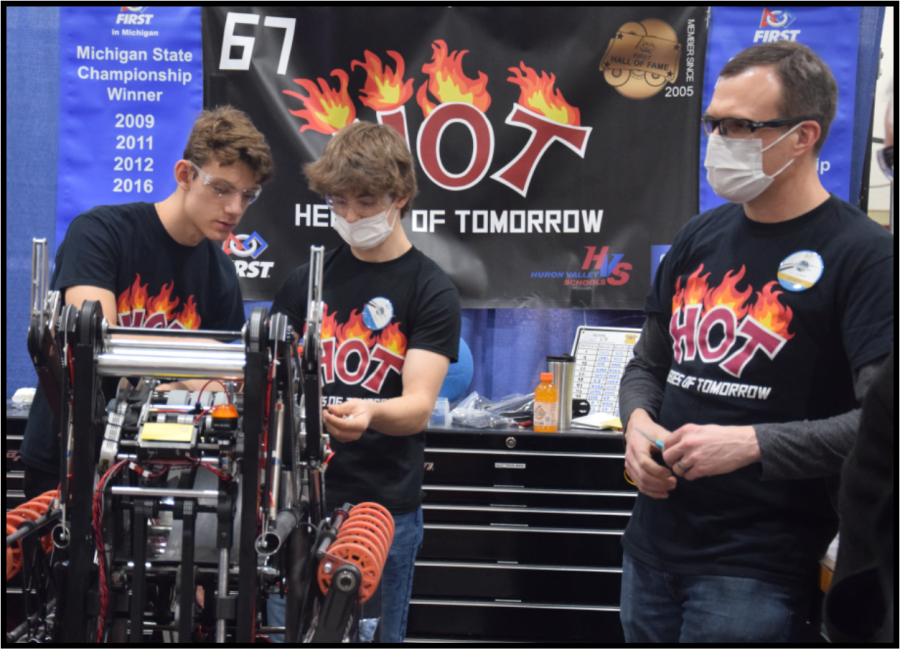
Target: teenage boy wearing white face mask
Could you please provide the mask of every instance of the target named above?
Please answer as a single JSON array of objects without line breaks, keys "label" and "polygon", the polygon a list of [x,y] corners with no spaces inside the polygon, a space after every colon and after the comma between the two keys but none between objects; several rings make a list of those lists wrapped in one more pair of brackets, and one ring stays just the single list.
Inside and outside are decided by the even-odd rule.
[{"label": "teenage boy wearing white face mask", "polygon": [[[724,66],[703,120],[710,141],[705,165],[714,191],[733,202],[693,218],[677,235],[657,274],[646,307],[648,318],[620,386],[620,406],[626,428],[626,471],[640,492],[625,533],[621,612],[626,641],[642,643],[763,643],[800,641],[819,561],[839,526],[832,501],[841,464],[852,446],[859,419],[859,401],[893,341],[893,247],[890,235],[853,206],[828,193],[820,181],[816,160],[836,111],[837,86],[828,68],[812,50],[797,43],[781,41],[748,48]],[[661,454],[637,429],[665,442]]]},{"label": "teenage boy wearing white face mask", "polygon": [[[394,517],[394,537],[380,582],[381,602],[375,596],[364,604],[363,618],[380,617],[381,641],[400,644],[404,639],[415,557],[422,542],[423,525],[421,509],[425,430],[449,364],[457,360],[461,320],[459,295],[454,285],[438,266],[410,243],[400,221],[409,211],[417,190],[412,158],[404,140],[392,127],[359,121],[340,130],[328,144],[321,158],[303,169],[313,190],[325,197],[332,211],[333,225],[346,243],[326,253],[323,272],[323,420],[331,437],[334,454],[326,472],[327,509],[373,500],[389,509]],[[303,332],[306,316],[309,264],[292,271],[278,291],[271,311],[286,313],[297,333]]]}]

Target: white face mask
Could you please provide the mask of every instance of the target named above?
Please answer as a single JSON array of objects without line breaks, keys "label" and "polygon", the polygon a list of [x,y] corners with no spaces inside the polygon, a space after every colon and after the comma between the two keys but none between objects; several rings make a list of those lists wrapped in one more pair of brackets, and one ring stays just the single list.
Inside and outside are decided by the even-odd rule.
[{"label": "white face mask", "polygon": [[767,189],[777,175],[793,163],[794,158],[773,175],[766,175],[763,170],[763,152],[771,148],[801,125],[797,124],[767,147],[763,149],[761,139],[756,138],[752,139],[730,138],[715,134],[710,135],[704,164],[707,170],[707,179],[716,194],[734,203],[744,203],[754,199]]},{"label": "white face mask", "polygon": [[348,245],[357,249],[366,250],[373,248],[384,242],[392,232],[397,219],[389,225],[388,218],[395,205],[391,204],[387,210],[371,217],[361,218],[352,223],[332,211],[334,227]]}]

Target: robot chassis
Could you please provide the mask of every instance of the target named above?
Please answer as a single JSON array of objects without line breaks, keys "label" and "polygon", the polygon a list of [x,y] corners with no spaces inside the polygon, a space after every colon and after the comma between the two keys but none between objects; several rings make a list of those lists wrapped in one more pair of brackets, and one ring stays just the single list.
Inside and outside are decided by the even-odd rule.
[{"label": "robot chassis", "polygon": [[[60,429],[61,479],[58,494],[45,495],[45,507],[11,535],[7,517],[7,560],[17,551],[31,590],[39,605],[6,639],[71,643],[98,642],[144,642],[146,629],[177,634],[178,642],[213,640],[251,644],[261,632],[281,633],[281,629],[258,627],[258,614],[269,594],[286,594],[285,642],[334,642],[358,640],[359,605],[375,591],[394,529],[389,513],[376,504],[346,505],[327,518],[324,508],[324,478],[328,449],[321,422],[320,352],[322,247],[312,247],[308,317],[302,357],[298,357],[294,333],[285,316],[256,308],[241,332],[140,329],[107,326],[98,301],[60,308],[59,292],[47,292],[46,243],[36,239],[33,261],[32,314],[28,348]],[[223,385],[224,392],[158,391],[160,381],[203,379]],[[101,378],[121,377],[114,398],[106,405],[101,389]]]}]

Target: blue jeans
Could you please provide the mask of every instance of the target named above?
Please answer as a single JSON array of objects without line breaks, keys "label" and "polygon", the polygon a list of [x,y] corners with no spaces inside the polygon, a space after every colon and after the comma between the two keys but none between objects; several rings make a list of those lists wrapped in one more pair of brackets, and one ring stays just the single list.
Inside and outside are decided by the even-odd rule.
[{"label": "blue jeans", "polygon": [[[380,618],[380,634],[382,643],[402,643],[405,637],[409,604],[411,596],[415,557],[422,546],[423,536],[423,524],[422,507],[415,511],[407,514],[394,517],[394,536],[378,588],[371,598],[363,606],[362,618]],[[270,596],[267,600],[268,625],[277,627],[284,626],[286,599],[279,596]],[[277,643],[283,642],[283,635],[271,635],[270,640]]]},{"label": "blue jeans", "polygon": [[677,574],[656,570],[633,558],[626,552],[624,556],[620,615],[627,643],[716,643],[721,644],[744,643],[787,643],[799,641],[802,637],[809,606],[809,590],[743,577]]}]

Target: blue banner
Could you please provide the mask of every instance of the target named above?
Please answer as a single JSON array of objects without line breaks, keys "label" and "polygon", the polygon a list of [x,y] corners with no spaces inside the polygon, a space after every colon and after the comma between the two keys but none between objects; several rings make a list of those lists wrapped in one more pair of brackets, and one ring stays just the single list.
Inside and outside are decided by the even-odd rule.
[{"label": "blue banner", "polygon": [[[858,197],[849,197],[860,15],[860,7],[792,6],[788,7],[758,6],[740,7],[713,7],[711,11],[703,101],[704,109],[709,105],[719,72],[728,60],[748,46],[787,39],[802,43],[815,51],[831,69],[839,88],[837,112],[818,162],[819,172],[824,188],[839,197],[856,205]],[[706,137],[701,139],[700,208],[702,212],[727,202],[713,192],[706,179],[706,171],[703,165],[706,153]]]},{"label": "blue banner", "polygon": [[107,7],[61,7],[60,12],[60,109],[56,241],[59,246],[71,221],[80,213],[97,205],[162,200],[175,191],[174,164],[180,159],[196,116],[202,109],[203,91],[201,21],[200,7]]}]

